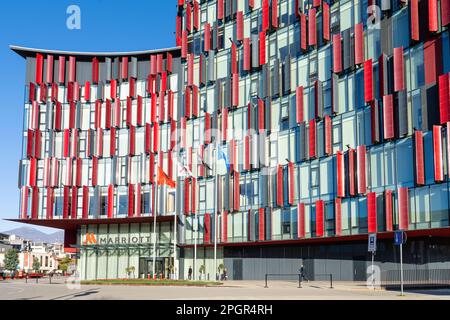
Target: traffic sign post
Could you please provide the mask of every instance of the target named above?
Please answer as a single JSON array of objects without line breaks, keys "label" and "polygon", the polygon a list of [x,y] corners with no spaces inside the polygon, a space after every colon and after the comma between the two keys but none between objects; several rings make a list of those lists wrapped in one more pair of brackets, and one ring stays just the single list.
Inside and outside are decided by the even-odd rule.
[{"label": "traffic sign post", "polygon": [[405,295],[404,294],[403,289],[403,268],[402,249],[404,243],[405,245],[406,241],[406,233],[402,230],[397,230],[399,231],[395,231],[394,237],[394,241],[395,245],[399,245],[400,247],[400,268],[401,292],[401,296]]},{"label": "traffic sign post", "polygon": [[[369,234],[368,241],[368,251],[371,252],[372,256],[372,281],[375,281],[375,277],[373,277],[374,273],[374,257],[376,250],[376,233],[371,233],[373,234]],[[375,288],[375,286],[372,282],[372,286],[374,290]]]}]

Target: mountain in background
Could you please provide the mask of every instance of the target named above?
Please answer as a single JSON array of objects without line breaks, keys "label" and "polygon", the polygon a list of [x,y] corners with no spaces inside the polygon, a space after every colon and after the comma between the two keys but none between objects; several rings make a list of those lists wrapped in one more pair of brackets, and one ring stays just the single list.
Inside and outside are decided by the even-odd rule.
[{"label": "mountain in background", "polygon": [[2,232],[2,233],[10,235],[14,234],[19,237],[35,242],[56,243],[54,242],[62,243],[64,240],[64,231],[57,231],[51,234],[47,234],[36,229],[29,227],[20,227],[11,230]]}]

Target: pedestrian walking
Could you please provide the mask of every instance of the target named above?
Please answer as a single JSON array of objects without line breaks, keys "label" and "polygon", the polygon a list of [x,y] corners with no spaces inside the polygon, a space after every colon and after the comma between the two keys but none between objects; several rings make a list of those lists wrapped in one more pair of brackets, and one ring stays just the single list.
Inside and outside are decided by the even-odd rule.
[{"label": "pedestrian walking", "polygon": [[305,275],[304,271],[304,267],[303,264],[302,264],[299,270],[300,276],[302,281],[303,280],[309,281]]},{"label": "pedestrian walking", "polygon": [[188,279],[191,280],[192,278],[192,273],[193,271],[191,265],[188,270]]}]

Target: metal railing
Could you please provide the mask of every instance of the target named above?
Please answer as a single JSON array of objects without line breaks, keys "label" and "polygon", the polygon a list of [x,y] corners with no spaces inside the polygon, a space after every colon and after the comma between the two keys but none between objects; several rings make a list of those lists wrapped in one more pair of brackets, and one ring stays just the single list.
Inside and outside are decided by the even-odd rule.
[{"label": "metal railing", "polygon": [[[294,276],[298,277],[298,288],[302,288],[302,278],[304,278],[304,275],[300,274],[265,274],[265,288],[268,288],[268,280],[269,276],[275,277],[276,275],[277,277],[290,276],[290,277]],[[316,276],[325,276],[329,277],[330,284],[330,288],[333,288],[333,278],[332,274],[314,274],[314,278]]]},{"label": "metal railing", "polygon": [[[450,287],[450,269],[407,269],[403,271],[403,282],[405,288],[409,288],[446,287]],[[401,279],[400,270],[389,270],[381,273],[381,286],[385,288],[390,288],[394,289],[400,286]]]}]

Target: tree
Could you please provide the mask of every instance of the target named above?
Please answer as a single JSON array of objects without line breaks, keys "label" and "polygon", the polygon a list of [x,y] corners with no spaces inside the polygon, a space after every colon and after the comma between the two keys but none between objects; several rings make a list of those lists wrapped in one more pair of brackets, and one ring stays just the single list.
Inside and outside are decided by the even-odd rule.
[{"label": "tree", "polygon": [[4,260],[4,266],[5,270],[11,271],[15,271],[16,270],[19,263],[18,251],[15,249],[10,249],[6,252]]},{"label": "tree", "polygon": [[58,269],[65,272],[68,270],[69,265],[73,262],[71,258],[67,255],[63,258],[62,258],[60,262],[59,261]]},{"label": "tree", "polygon": [[39,261],[40,260],[35,257],[33,260],[32,269],[36,272],[38,272],[40,269],[41,265]]}]

